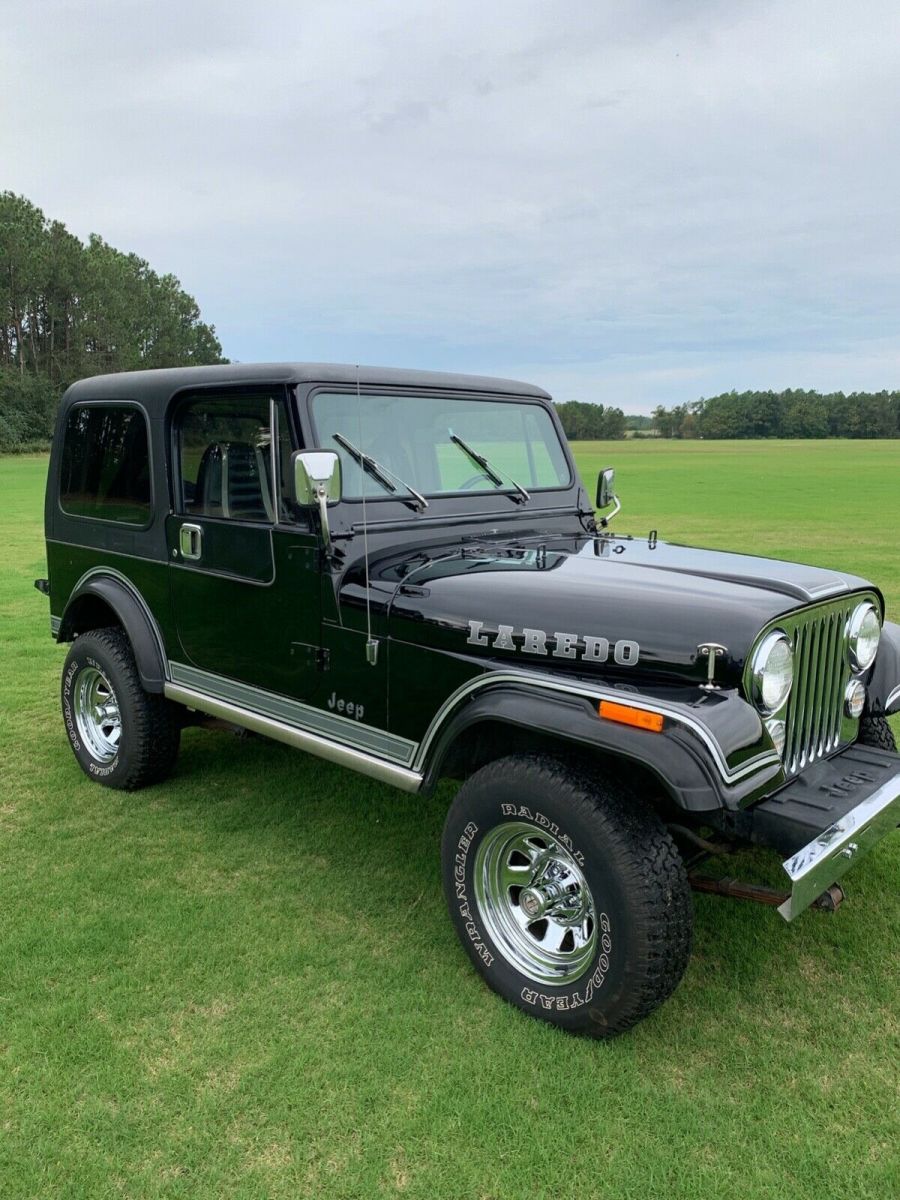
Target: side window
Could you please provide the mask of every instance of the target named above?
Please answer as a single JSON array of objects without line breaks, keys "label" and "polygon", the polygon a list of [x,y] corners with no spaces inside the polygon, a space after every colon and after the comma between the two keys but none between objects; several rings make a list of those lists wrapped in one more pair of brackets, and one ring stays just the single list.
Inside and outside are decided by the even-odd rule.
[{"label": "side window", "polygon": [[[271,396],[259,393],[235,394],[199,397],[182,405],[177,414],[176,433],[181,474],[181,511],[187,515],[266,523],[275,523],[276,517],[273,495],[270,408]],[[277,520],[293,520],[286,487],[290,469],[291,442],[285,405],[279,396],[276,401],[277,426],[276,483],[279,509]]]},{"label": "side window", "polygon": [[71,515],[143,526],[149,522],[151,511],[150,469],[147,424],[144,413],[133,405],[76,405],[68,415],[63,444],[59,490],[61,509]]}]

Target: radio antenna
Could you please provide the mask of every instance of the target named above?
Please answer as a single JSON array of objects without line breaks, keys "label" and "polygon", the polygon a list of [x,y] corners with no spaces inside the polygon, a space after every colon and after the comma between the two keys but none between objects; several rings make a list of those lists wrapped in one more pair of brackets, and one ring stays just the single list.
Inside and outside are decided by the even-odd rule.
[{"label": "radio antenna", "polygon": [[[362,512],[364,556],[364,574],[366,621],[366,644],[365,648],[366,660],[369,665],[376,666],[378,657],[378,642],[372,637],[369,574],[369,561],[366,504],[366,474],[360,465],[360,475],[362,487]],[[362,431],[362,414],[359,363],[356,363],[356,381],[358,428],[358,443],[361,449],[364,445]]]}]

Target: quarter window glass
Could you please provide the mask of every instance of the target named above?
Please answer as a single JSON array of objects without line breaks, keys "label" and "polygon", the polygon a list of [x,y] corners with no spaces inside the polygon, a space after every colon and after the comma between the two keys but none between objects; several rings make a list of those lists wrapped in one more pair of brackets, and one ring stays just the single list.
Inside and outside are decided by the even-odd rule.
[{"label": "quarter window glass", "polygon": [[415,395],[384,395],[320,392],[313,397],[313,412],[320,446],[337,451],[341,459],[344,497],[360,498],[364,484],[366,498],[384,496],[387,492],[361,470],[353,458],[333,437],[338,433],[425,495],[459,492],[492,492],[498,485],[451,439],[451,431],[485,459],[502,477],[502,487],[510,488],[510,476],[528,489],[568,487],[570,470],[550,415],[539,404]]},{"label": "quarter window glass", "polygon": [[151,494],[147,424],[143,412],[131,406],[81,405],[73,408],[67,418],[61,464],[60,503],[63,510],[72,515],[144,526],[149,521]]},{"label": "quarter window glass", "polygon": [[[185,514],[235,520],[272,523],[276,520],[273,501],[270,415],[270,396],[260,394],[232,395],[202,398],[185,404],[179,412],[178,437],[182,484],[182,510]],[[289,519],[289,501],[285,489],[290,470],[291,441],[284,404],[277,402],[278,430],[279,520]]]}]

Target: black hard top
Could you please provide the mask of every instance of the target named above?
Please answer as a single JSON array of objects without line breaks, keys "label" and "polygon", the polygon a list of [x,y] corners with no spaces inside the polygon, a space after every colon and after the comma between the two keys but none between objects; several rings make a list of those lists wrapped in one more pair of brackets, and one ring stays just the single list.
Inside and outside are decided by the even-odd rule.
[{"label": "black hard top", "polygon": [[550,400],[548,393],[532,384],[506,379],[462,374],[345,364],[311,363],[241,363],[232,364],[137,371],[89,377],[72,385],[65,396],[66,403],[115,398],[140,400],[150,410],[164,405],[175,392],[188,388],[216,386],[264,384],[328,384],[355,385],[358,377],[361,386],[405,387],[520,395]]}]

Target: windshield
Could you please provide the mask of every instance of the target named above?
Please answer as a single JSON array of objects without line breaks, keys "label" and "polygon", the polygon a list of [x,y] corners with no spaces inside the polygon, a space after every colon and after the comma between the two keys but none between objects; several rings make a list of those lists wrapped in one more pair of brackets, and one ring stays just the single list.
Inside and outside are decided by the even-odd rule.
[{"label": "windshield", "polygon": [[[340,441],[347,440],[425,496],[465,492],[516,491],[515,481],[530,490],[566,487],[570,484],[569,467],[552,419],[542,406],[525,402],[448,398],[412,394],[390,395],[320,392],[313,397],[312,408],[320,448],[334,449],[341,458],[344,498],[361,498],[364,479],[366,499],[389,495],[361,467]],[[460,438],[487,461],[492,471],[484,470],[457,444]]]}]

